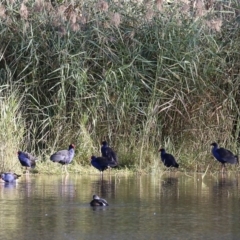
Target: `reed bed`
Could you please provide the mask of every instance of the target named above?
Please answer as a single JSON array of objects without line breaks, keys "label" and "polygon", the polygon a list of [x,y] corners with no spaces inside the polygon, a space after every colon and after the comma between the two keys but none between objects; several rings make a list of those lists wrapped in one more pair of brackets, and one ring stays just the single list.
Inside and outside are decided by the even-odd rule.
[{"label": "reed bed", "polygon": [[0,133],[2,154],[0,168],[13,168],[17,160],[10,155],[18,148],[30,151],[41,157],[38,165],[46,166],[50,153],[61,148],[66,148],[71,141],[77,146],[75,163],[83,167],[89,165],[89,159],[92,154],[99,155],[100,142],[105,138],[118,153],[121,167],[140,170],[160,167],[158,149],[160,145],[176,156],[183,170],[204,172],[208,166],[208,171],[219,168],[210,155],[210,143],[215,141],[237,153],[239,145],[239,129],[240,124],[239,93],[240,86],[239,75],[240,21],[239,11],[240,5],[238,0],[226,2],[213,1],[177,1],[167,2],[162,0],[150,1],[118,1],[108,2],[103,0],[73,1],[12,1],[3,1],[0,5],[1,52],[0,57],[0,79],[6,93],[1,92],[1,98],[5,106],[9,107],[9,116],[6,120],[1,116],[0,124],[8,124],[1,130],[9,132],[7,142],[4,134]]}]

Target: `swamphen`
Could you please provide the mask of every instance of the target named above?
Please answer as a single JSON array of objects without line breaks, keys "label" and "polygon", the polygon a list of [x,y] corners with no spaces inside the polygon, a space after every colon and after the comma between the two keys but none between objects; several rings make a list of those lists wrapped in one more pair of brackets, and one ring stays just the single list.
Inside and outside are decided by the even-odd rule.
[{"label": "swamphen", "polygon": [[67,169],[67,165],[72,162],[75,152],[75,146],[74,144],[70,144],[68,150],[61,150],[55,153],[50,156],[50,160],[54,162],[57,162],[65,166],[65,172],[68,173]]},{"label": "swamphen", "polygon": [[238,164],[239,163],[238,156],[233,154],[232,152],[224,148],[218,148],[218,144],[215,142],[214,142],[211,144],[212,148],[212,154],[216,159],[218,161],[221,163],[222,163],[222,172],[225,167],[226,169],[225,163],[236,164]]},{"label": "swamphen", "polygon": [[113,149],[109,147],[107,142],[105,140],[104,142],[103,140],[101,149],[102,157],[104,157],[115,163],[117,165],[118,165],[118,161],[117,154],[116,155],[115,151],[111,150]]},{"label": "swamphen", "polygon": [[14,182],[22,175],[15,174],[17,173],[5,172],[7,173],[2,173],[0,176],[0,178],[4,181],[8,183]]},{"label": "swamphen", "polygon": [[33,168],[33,170],[36,166],[36,162],[37,158],[30,154],[31,153],[20,151],[16,152],[18,153],[18,158],[22,166],[26,167],[26,171],[28,171],[28,168]]},{"label": "swamphen", "polygon": [[165,166],[168,167],[173,167],[178,168],[179,166],[179,165],[176,161],[173,155],[172,155],[168,153],[166,153],[165,149],[161,148],[160,150],[159,148],[159,152],[161,152],[160,157],[161,155],[161,159]]},{"label": "swamphen", "polygon": [[109,205],[105,199],[98,197],[100,196],[94,195],[93,194],[93,199],[90,203],[91,206],[109,206]]},{"label": "swamphen", "polygon": [[105,157],[100,157],[92,156],[91,158],[91,162],[92,166],[99,170],[101,173],[101,175],[103,175],[103,171],[109,168],[116,167],[117,165],[117,163],[111,159],[109,159]]}]

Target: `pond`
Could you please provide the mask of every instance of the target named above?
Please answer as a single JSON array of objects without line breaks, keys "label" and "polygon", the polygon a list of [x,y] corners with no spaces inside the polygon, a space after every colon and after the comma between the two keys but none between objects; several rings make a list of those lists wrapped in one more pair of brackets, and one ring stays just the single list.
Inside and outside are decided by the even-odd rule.
[{"label": "pond", "polygon": [[[238,184],[239,176],[235,174],[213,175],[206,175],[203,180],[201,174],[186,175],[182,173],[166,172],[163,176],[155,175],[147,175],[143,176],[131,175],[116,176],[105,174],[103,180],[97,175],[65,175],[61,176],[23,175],[16,184],[0,183],[0,222],[1,226],[0,239],[9,240],[16,239],[21,240],[34,239],[49,240],[56,239],[60,240],[101,239],[231,239],[240,239],[240,233],[239,220],[240,216],[239,197],[240,188]],[[94,193],[108,200],[109,206],[93,208],[88,205]]]}]

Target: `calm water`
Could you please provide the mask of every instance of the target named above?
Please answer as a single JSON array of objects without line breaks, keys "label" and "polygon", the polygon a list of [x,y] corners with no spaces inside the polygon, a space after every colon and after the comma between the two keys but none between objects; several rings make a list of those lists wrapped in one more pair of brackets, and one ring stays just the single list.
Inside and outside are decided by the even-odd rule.
[{"label": "calm water", "polygon": [[[59,240],[92,239],[203,239],[240,239],[240,188],[238,184],[240,177],[233,175],[220,176],[222,175],[207,176],[202,180],[200,175],[187,176],[174,173],[167,174],[162,177],[156,175],[142,176],[108,176],[106,173],[102,182],[98,176],[79,176],[75,175],[63,176],[22,176],[17,184],[8,184],[0,183],[0,239],[9,240],[15,239],[20,240],[55,239]],[[109,207],[99,207],[95,209],[89,206],[93,194],[98,194],[109,201]]]}]

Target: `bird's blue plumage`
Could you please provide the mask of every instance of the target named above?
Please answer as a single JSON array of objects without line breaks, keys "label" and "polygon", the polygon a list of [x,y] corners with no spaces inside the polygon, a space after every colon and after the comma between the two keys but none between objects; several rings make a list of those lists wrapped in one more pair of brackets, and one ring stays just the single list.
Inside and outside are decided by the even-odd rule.
[{"label": "bird's blue plumage", "polygon": [[212,148],[212,154],[216,159],[218,161],[224,165],[226,164],[224,163],[237,164],[238,164],[238,156],[235,155],[230,151],[224,148],[218,148],[218,144],[214,142],[214,143],[211,144]]},{"label": "bird's blue plumage", "polygon": [[165,166],[168,167],[173,167],[178,168],[179,166],[179,164],[178,164],[173,156],[174,155],[172,155],[168,153],[166,153],[165,149],[161,148],[163,149],[158,150],[161,152],[160,156],[161,154],[161,159]]},{"label": "bird's blue plumage", "polygon": [[117,165],[116,163],[111,160],[107,159],[109,158],[104,157],[100,157],[92,156],[91,158],[91,162],[92,166],[96,168],[100,171],[102,172],[110,167],[116,167]]},{"label": "bird's blue plumage", "polygon": [[26,168],[28,167],[35,168],[36,164],[36,162],[34,162],[38,159],[29,153],[21,151],[18,151],[18,158],[22,166],[26,167]]}]

